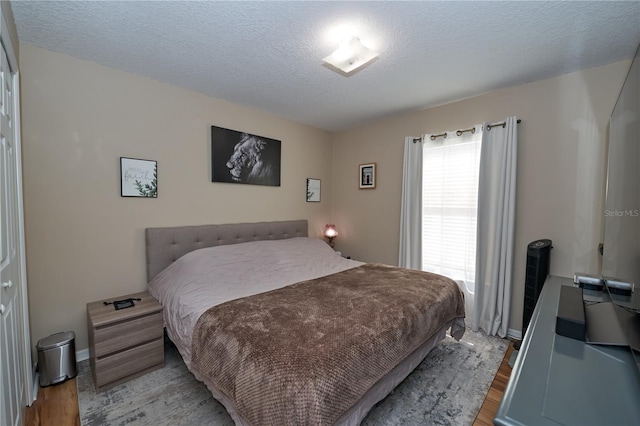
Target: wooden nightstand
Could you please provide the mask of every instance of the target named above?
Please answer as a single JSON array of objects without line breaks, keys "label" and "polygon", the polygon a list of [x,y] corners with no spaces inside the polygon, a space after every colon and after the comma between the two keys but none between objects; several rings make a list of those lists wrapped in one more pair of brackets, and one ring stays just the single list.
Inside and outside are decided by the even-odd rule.
[{"label": "wooden nightstand", "polygon": [[123,300],[129,298],[141,298],[141,301],[135,301],[135,307],[115,310],[113,305],[105,305],[102,300],[87,304],[88,331],[89,337],[90,362],[96,391],[99,392],[156,369],[163,367],[164,363],[164,348],[162,306],[147,292],[143,292],[109,299],[105,301]]}]

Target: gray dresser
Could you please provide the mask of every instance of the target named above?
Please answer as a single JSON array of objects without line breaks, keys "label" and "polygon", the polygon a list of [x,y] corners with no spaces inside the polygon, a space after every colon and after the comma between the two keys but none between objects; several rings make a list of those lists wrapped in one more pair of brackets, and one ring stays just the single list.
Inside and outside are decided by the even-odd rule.
[{"label": "gray dresser", "polygon": [[572,279],[550,276],[545,283],[494,422],[497,426],[531,425],[640,425],[640,374],[634,358],[629,347],[601,346],[587,344],[581,341],[555,334],[555,323],[561,285],[573,285]]}]

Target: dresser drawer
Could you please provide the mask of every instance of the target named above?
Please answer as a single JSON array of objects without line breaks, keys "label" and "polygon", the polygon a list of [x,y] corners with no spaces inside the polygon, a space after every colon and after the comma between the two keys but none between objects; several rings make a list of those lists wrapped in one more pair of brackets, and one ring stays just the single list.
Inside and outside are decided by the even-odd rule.
[{"label": "dresser drawer", "polygon": [[95,356],[99,358],[115,352],[135,346],[155,338],[161,338],[163,335],[163,321],[161,312],[152,314],[97,328],[94,332]]},{"label": "dresser drawer", "polygon": [[100,387],[139,372],[147,368],[164,363],[164,340],[160,338],[145,344],[95,360],[96,367],[95,371],[96,379],[96,387]]}]

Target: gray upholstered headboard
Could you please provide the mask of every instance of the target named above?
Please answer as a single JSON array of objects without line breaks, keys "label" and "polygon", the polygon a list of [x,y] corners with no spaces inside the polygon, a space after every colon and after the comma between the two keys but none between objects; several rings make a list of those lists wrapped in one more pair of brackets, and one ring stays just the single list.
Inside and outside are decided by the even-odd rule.
[{"label": "gray upholstered headboard", "polygon": [[185,254],[197,249],[208,247],[263,240],[274,240],[308,236],[308,225],[307,220],[287,221],[210,225],[145,228],[147,280],[148,282],[173,262]]}]

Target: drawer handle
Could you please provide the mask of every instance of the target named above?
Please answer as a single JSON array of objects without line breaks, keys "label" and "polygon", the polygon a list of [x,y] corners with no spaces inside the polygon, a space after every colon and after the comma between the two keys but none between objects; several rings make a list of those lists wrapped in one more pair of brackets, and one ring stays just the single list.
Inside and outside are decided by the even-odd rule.
[{"label": "drawer handle", "polygon": [[2,284],[2,288],[6,289],[10,289],[13,285],[12,281],[10,280],[6,282],[3,282]]},{"label": "drawer handle", "polygon": [[5,306],[2,304],[0,304],[0,315],[3,315],[5,311]]}]

